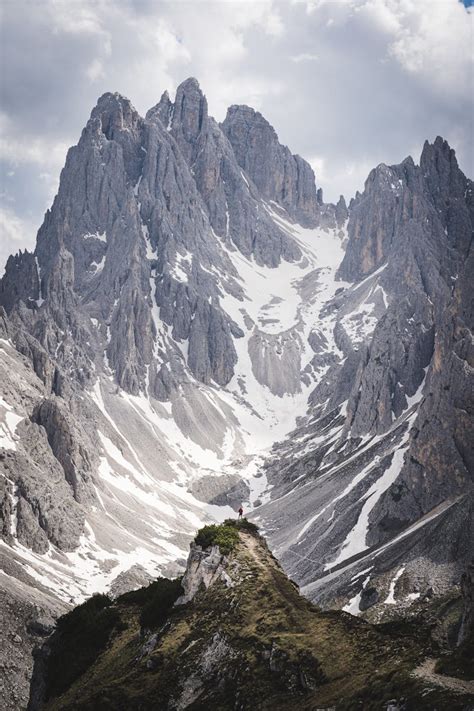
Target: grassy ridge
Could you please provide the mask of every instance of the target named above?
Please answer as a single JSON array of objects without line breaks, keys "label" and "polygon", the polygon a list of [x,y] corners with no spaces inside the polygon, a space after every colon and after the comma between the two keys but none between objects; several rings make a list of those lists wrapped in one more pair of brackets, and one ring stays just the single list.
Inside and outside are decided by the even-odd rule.
[{"label": "grassy ridge", "polygon": [[[46,707],[49,711],[150,711],[178,707],[191,696],[190,711],[225,711],[239,707],[248,711],[307,711],[317,708],[333,708],[339,711],[381,711],[390,699],[406,699],[406,711],[465,710],[466,698],[438,688],[427,691],[425,681],[412,677],[412,672],[426,656],[434,656],[429,625],[391,623],[378,628],[340,611],[322,612],[300,594],[271,554],[255,526],[247,521],[229,520],[220,525],[203,527],[196,535],[196,542],[204,548],[215,545],[229,552],[228,571],[232,584],[219,580],[206,589],[203,585],[189,604],[169,607],[174,596],[181,593],[180,581],[158,580],[147,587],[121,596],[112,606],[95,604],[95,615],[114,608],[125,624],[115,626],[93,663],[57,698],[52,698]],[[144,613],[151,610],[149,619]]]}]

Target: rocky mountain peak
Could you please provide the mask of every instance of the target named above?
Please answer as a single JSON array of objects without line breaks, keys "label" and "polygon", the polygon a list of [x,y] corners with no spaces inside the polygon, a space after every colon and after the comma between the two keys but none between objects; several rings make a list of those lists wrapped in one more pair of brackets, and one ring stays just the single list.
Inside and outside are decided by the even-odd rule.
[{"label": "rocky mountain peak", "polygon": [[129,100],[117,92],[114,93],[108,92],[102,95],[98,100],[91,114],[91,119],[100,118],[101,129],[107,139],[112,140],[118,131],[130,130],[134,130],[139,122],[140,118],[137,112]]},{"label": "rocky mountain peak", "polygon": [[[443,138],[438,135],[433,144],[425,142],[420,161],[420,170],[427,190],[445,227],[451,243],[457,246],[466,254],[470,243],[470,238],[467,239],[468,223],[474,213],[473,207],[471,203],[471,181],[466,178],[459,167],[455,152]],[[460,241],[463,234],[467,238]]]},{"label": "rocky mountain peak", "polygon": [[222,129],[233,147],[237,162],[251,179],[266,200],[275,202],[286,210],[291,217],[308,226],[317,224],[320,220],[320,212],[313,170],[309,164],[298,155],[293,155],[286,146],[279,143],[278,137],[273,127],[260,113],[245,105],[233,105],[228,110]]},{"label": "rocky mountain peak", "polygon": [[444,138],[438,135],[433,143],[425,141],[420,160],[420,168],[424,178],[429,183],[431,192],[441,192],[446,189],[452,196],[460,192],[464,198],[464,194],[466,182],[470,182],[462,172],[459,167],[455,151]]},{"label": "rocky mountain peak", "polygon": [[187,143],[192,143],[196,141],[208,117],[208,111],[207,100],[200,88],[198,81],[194,78],[189,78],[180,84],[177,89],[173,110],[171,127],[174,133],[181,134]]},{"label": "rocky mountain peak", "polygon": [[336,205],[335,212],[336,221],[338,226],[340,227],[344,224],[348,217],[349,213],[344,196],[340,195],[339,199]]},{"label": "rocky mountain peak", "polygon": [[[225,119],[223,123],[227,134],[246,132],[254,134],[260,133],[263,141],[271,141],[278,140],[277,133],[271,124],[264,118],[262,114],[251,107],[247,105],[231,105],[228,109]],[[237,152],[237,158],[239,162],[243,161],[244,156]],[[236,140],[236,145],[241,149],[241,144]]]},{"label": "rocky mountain peak", "polygon": [[165,128],[169,128],[171,115],[173,108],[173,103],[170,98],[168,91],[166,89],[162,95],[159,102],[154,107],[150,108],[146,114],[146,119],[152,121],[157,119],[161,121]]},{"label": "rocky mountain peak", "polygon": [[455,151],[450,146],[447,140],[438,135],[431,144],[429,140],[425,140],[420,159],[420,165],[424,164],[429,156],[435,155],[439,157],[443,156],[447,160],[455,159]]}]

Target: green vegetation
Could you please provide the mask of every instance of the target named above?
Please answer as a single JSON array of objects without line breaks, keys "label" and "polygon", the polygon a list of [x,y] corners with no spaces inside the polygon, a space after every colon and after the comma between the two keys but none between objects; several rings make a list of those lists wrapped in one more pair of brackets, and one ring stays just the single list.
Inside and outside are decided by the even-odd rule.
[{"label": "green vegetation", "polygon": [[219,546],[220,550],[223,555],[228,555],[235,547],[239,540],[238,530],[245,531],[254,535],[258,535],[258,527],[247,519],[243,518],[238,520],[232,519],[227,519],[221,524],[215,524],[207,525],[200,529],[195,538],[195,543],[204,549],[215,545]]},{"label": "green vegetation", "polygon": [[163,624],[168,616],[171,609],[178,598],[183,592],[181,584],[182,577],[174,580],[170,580],[166,578],[159,578],[143,590],[147,592],[140,617],[140,623],[143,628],[151,629],[159,626]]},{"label": "green vegetation", "polygon": [[111,608],[112,601],[108,596],[99,594],[94,596],[59,619],[57,625],[57,630],[51,643],[51,651],[48,663],[48,671],[46,681],[46,694],[47,698],[58,696],[62,693],[95,662],[100,653],[106,646],[114,628],[123,629],[118,612]]},{"label": "green vegetation", "polygon": [[[172,581],[161,577],[152,582],[147,586],[127,592],[118,597],[116,601],[118,604],[143,606],[149,602],[158,594],[161,589],[163,584],[162,581],[165,580],[168,582],[177,582],[181,583],[182,577]],[[181,594],[182,590],[178,593]]]},{"label": "green vegetation", "polygon": [[235,527],[223,524],[219,525],[213,524],[205,526],[199,530],[195,538],[195,543],[205,549],[214,545],[217,545],[223,555],[228,555],[235,547],[239,540],[238,532]]},{"label": "green vegetation", "polygon": [[239,519],[227,519],[223,522],[225,526],[230,526],[237,529],[250,533],[254,535],[258,535],[259,529],[257,525],[250,521],[245,518]]}]

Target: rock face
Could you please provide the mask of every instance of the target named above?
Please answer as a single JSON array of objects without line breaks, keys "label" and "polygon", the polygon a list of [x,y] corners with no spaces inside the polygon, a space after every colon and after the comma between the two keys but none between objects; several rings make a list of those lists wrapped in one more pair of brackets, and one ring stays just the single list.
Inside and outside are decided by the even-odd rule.
[{"label": "rock face", "polygon": [[191,551],[187,563],[185,574],[182,580],[182,585],[184,593],[178,600],[176,604],[185,604],[191,601],[196,595],[202,587],[207,590],[212,585],[218,581],[222,581],[226,586],[231,587],[233,583],[227,572],[227,562],[221,553],[218,546],[213,546],[209,549],[202,550],[200,546],[196,546],[192,544]]},{"label": "rock face", "polygon": [[289,215],[304,226],[315,226],[318,222],[319,214],[314,174],[309,164],[299,156],[291,154],[288,148],[280,144],[276,132],[261,114],[246,106],[234,106],[229,107],[222,128],[233,148],[238,164],[252,180],[264,199],[275,202],[285,208]]}]

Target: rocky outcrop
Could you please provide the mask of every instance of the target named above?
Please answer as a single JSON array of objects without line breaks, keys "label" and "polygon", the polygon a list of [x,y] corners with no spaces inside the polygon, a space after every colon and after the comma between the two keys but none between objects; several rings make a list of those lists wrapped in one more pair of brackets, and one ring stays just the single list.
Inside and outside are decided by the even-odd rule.
[{"label": "rocky outcrop", "polygon": [[5,275],[0,281],[0,302],[8,312],[21,300],[30,307],[36,307],[40,296],[40,291],[38,273],[34,255],[27,250],[23,252],[20,250],[17,255],[11,255],[8,259],[5,269]]},{"label": "rocky outcrop", "polygon": [[248,500],[250,491],[247,483],[237,475],[228,473],[219,476],[213,475],[204,475],[192,483],[190,489],[194,496],[198,499],[216,505],[224,506],[228,505],[232,507],[237,511],[242,502]]},{"label": "rocky outcrop", "polygon": [[298,155],[292,155],[288,148],[280,144],[275,130],[261,114],[250,107],[233,105],[228,110],[222,128],[232,146],[238,163],[253,182],[265,200],[276,203],[285,209],[290,216],[305,226],[315,226],[319,221],[319,208],[316,193],[315,176],[309,164]]},{"label": "rocky outcrop", "polygon": [[335,208],[335,216],[336,222],[338,227],[341,228],[347,220],[349,216],[349,213],[344,196],[341,195]]},{"label": "rocky outcrop", "polygon": [[87,484],[97,464],[94,454],[95,445],[80,426],[80,419],[78,410],[72,412],[61,399],[52,397],[42,401],[32,414],[32,420],[45,429],[51,450],[63,469],[65,478],[72,489],[77,501],[87,501]]},{"label": "rocky outcrop", "polygon": [[[77,500],[82,490],[82,501],[94,501],[90,488],[83,486],[84,464],[90,455],[85,454],[85,447],[92,453],[93,446],[78,439],[80,430],[77,423],[73,425],[63,403],[53,417],[52,401],[47,399],[43,385],[28,366],[28,361],[22,361],[12,346],[6,346],[0,354],[0,372],[2,376],[2,406],[14,387],[17,394],[17,403],[3,414],[7,423],[14,420],[17,426],[10,425],[10,441],[2,441],[3,446],[0,451],[1,487],[3,493],[0,508],[0,520],[4,540],[12,542],[16,539],[24,546],[38,553],[47,553],[50,543],[65,551],[72,550],[77,547],[84,525],[84,512]],[[46,430],[40,422],[34,421],[45,416]],[[81,461],[81,451],[85,459]],[[46,419],[46,413],[52,416]]]},{"label": "rocky outcrop", "polygon": [[232,242],[246,256],[253,255],[258,263],[274,267],[278,265],[281,259],[294,260],[300,256],[299,248],[270,218],[262,203],[265,194],[255,188],[251,180],[252,176],[240,164],[234,147],[225,134],[225,124],[221,129],[213,119],[208,116],[207,103],[196,80],[190,78],[178,88],[174,106],[171,112],[170,132],[176,140],[192,171],[198,189],[206,205],[212,227],[223,240]]},{"label": "rocky outcrop", "polygon": [[127,570],[120,573],[115,579],[111,585],[109,595],[114,599],[115,599],[130,591],[135,590],[150,584],[153,580],[149,573],[144,568],[138,564],[131,567]]},{"label": "rocky outcrop", "polygon": [[206,590],[217,581],[221,581],[228,587],[232,587],[232,581],[227,571],[228,562],[225,557],[221,552],[218,546],[212,546],[209,548],[203,549],[199,546],[192,544],[186,567],[186,571],[181,583],[184,593],[176,602],[177,605],[185,604],[191,601],[202,587]]}]

